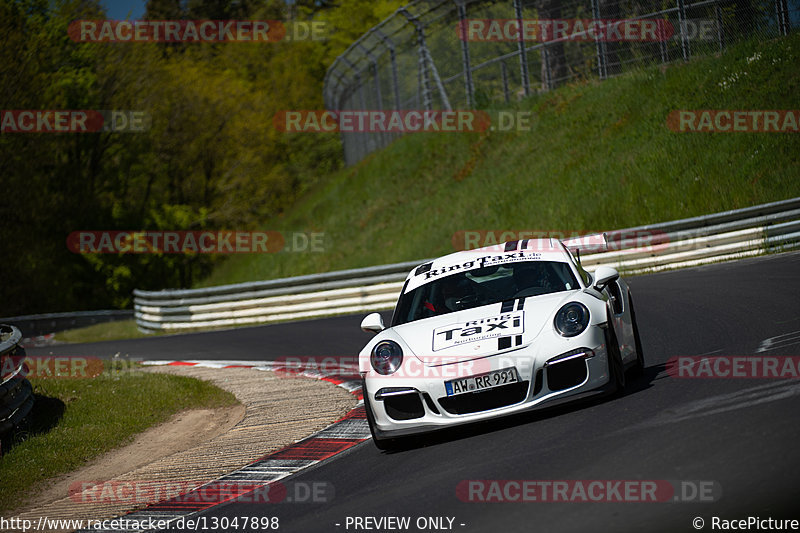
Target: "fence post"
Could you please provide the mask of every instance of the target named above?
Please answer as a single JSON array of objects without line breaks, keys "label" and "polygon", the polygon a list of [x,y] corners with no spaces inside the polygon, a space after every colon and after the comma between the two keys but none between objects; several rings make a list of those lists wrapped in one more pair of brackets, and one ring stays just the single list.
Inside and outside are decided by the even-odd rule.
[{"label": "fence post", "polygon": [[714,5],[717,26],[717,30],[718,42],[720,51],[722,51],[725,45],[724,40],[722,12],[718,0]]},{"label": "fence post", "polygon": [[427,110],[432,110],[432,99],[430,93],[430,82],[426,58],[424,52],[424,41],[421,32],[417,31],[418,61],[419,79],[421,80],[422,100],[423,107]]},{"label": "fence post", "polygon": [[681,42],[682,56],[684,61],[689,61],[690,57],[690,48],[687,30],[687,21],[684,0],[677,0],[678,13],[679,19],[679,24],[681,36]]},{"label": "fence post", "polygon": [[461,42],[462,62],[462,66],[464,74],[466,99],[466,107],[469,109],[473,107],[474,95],[474,89],[471,66],[467,29],[466,25],[467,21],[466,8],[462,0],[454,0],[457,6],[460,28],[459,35]]},{"label": "fence post", "polygon": [[547,91],[551,90],[553,87],[551,76],[550,61],[550,56],[549,51],[547,47],[547,43],[545,42],[542,47],[542,59],[544,67],[544,78],[542,82],[544,86],[543,88]]},{"label": "fence post", "polygon": [[504,98],[506,103],[509,103],[510,99],[509,91],[507,67],[504,60],[500,62],[501,68],[501,74],[503,86]]},{"label": "fence post", "polygon": [[388,46],[390,53],[390,57],[392,77],[392,85],[395,109],[400,110],[399,84],[398,79],[398,72],[396,58],[396,53],[394,43],[379,30],[381,29],[376,29],[376,33],[381,40]]},{"label": "fence post", "polygon": [[775,2],[777,19],[778,22],[779,32],[780,35],[784,36],[788,35],[790,28],[790,23],[789,16],[788,5],[786,0],[776,0]]},{"label": "fence post", "polygon": [[524,94],[526,97],[530,95],[530,89],[529,72],[527,58],[527,52],[525,46],[525,42],[522,29],[523,28],[521,0],[514,0],[515,15],[518,23],[518,33],[519,37],[518,42],[518,51],[520,59],[520,64],[521,78]]},{"label": "fence post", "polygon": [[[598,63],[598,75],[601,80],[607,79],[607,69],[605,53],[605,45],[600,36],[596,35],[595,37],[596,51]],[[599,0],[592,0],[592,11],[594,20],[599,21],[600,19],[600,13]]]},{"label": "fence post", "polygon": [[341,74],[337,71],[331,72],[331,77],[335,77],[338,81],[337,86],[338,90],[335,94],[331,92],[325,93],[325,105],[330,109],[341,109],[342,107],[341,102],[344,97],[344,92],[341,88],[347,86],[347,81],[343,79]]},{"label": "fence post", "polygon": [[375,86],[376,97],[377,101],[377,109],[383,109],[381,89],[380,87],[379,72],[378,64],[377,60],[369,50],[362,44],[358,42],[358,46],[370,60],[372,73]]},{"label": "fence post", "polygon": [[417,37],[417,41],[419,57],[418,61],[421,78],[423,94],[423,104],[426,110],[433,110],[433,101],[430,86],[430,76],[433,77],[442,100],[443,106],[446,110],[451,110],[449,99],[437,70],[434,62],[426,43],[423,26],[419,21],[417,17],[408,12],[404,7],[397,11],[401,13],[415,26]]}]

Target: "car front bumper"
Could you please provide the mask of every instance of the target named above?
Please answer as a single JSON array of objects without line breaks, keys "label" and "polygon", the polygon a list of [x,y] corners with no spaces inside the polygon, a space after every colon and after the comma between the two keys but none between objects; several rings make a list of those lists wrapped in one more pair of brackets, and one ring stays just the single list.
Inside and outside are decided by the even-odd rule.
[{"label": "car front bumper", "polygon": [[[594,325],[575,338],[564,338],[554,335],[526,346],[479,359],[434,367],[422,366],[417,359],[405,363],[394,375],[383,376],[371,371],[365,374],[365,401],[369,401],[375,421],[375,428],[382,438],[386,438],[423,433],[458,425],[481,421],[539,408],[544,408],[604,392],[610,384],[608,360],[603,326]],[[481,391],[448,396],[445,386],[446,381],[459,380],[514,366],[518,375],[518,382]]]}]

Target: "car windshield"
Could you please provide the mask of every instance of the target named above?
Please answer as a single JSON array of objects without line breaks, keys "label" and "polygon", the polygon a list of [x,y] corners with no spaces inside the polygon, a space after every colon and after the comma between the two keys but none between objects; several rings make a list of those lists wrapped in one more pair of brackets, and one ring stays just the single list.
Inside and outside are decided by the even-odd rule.
[{"label": "car windshield", "polygon": [[576,289],[580,287],[568,264],[563,262],[537,261],[527,261],[481,268],[452,274],[446,277],[429,282],[401,295],[393,317],[393,325],[398,325],[430,317],[518,298],[529,297]]}]

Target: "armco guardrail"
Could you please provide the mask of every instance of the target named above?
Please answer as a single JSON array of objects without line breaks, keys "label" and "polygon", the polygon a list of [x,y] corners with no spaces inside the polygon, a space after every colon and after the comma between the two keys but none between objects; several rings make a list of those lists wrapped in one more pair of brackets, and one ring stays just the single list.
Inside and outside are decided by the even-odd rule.
[{"label": "armco guardrail", "polygon": [[419,264],[418,260],[403,263],[264,281],[213,287],[201,289],[158,291],[134,291],[134,312],[139,328],[145,331],[245,325],[389,308],[395,299],[409,270]]},{"label": "armco guardrail", "polygon": [[7,325],[0,325],[0,438],[4,437],[12,431],[30,412],[34,403],[31,383],[24,377],[27,372],[27,368],[25,364],[25,351],[19,344],[22,339],[21,331],[15,327]]},{"label": "armco guardrail", "polygon": [[34,337],[76,328],[81,328],[100,323],[122,320],[128,320],[133,318],[133,312],[129,310],[99,310],[97,311],[83,311],[19,316],[0,318],[0,323],[12,325],[25,332],[28,337]]},{"label": "armco guardrail", "polygon": [[[136,324],[144,331],[166,330],[177,331],[193,328],[220,327],[253,324],[389,309],[393,307],[407,273],[425,260],[267,281],[237,284],[200,289],[160,291],[134,291]],[[629,273],[677,268],[750,256],[778,249],[790,249],[800,245],[800,197],[788,200],[704,216],[608,232],[609,251],[584,252],[581,257],[583,266],[591,270],[603,264]]]}]

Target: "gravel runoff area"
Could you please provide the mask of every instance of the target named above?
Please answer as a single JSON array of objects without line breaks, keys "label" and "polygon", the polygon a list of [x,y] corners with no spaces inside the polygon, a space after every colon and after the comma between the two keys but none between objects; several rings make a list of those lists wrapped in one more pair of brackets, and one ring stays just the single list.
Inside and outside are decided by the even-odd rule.
[{"label": "gravel runoff area", "polygon": [[[132,444],[110,452],[77,471],[58,479],[32,498],[25,507],[7,515],[36,521],[40,518],[98,520],[116,517],[154,502],[142,502],[119,488],[131,482],[133,486],[198,486],[245,466],[270,453],[304,438],[324,428],[348,413],[357,403],[356,398],[345,390],[325,381],[301,377],[279,376],[272,372],[247,368],[214,369],[183,366],[154,366],[145,371],[172,373],[206,380],[233,393],[242,405],[218,410],[197,410],[180,413],[168,422],[140,434]],[[82,483],[101,483],[104,490],[94,487],[83,493],[75,490]]]}]

